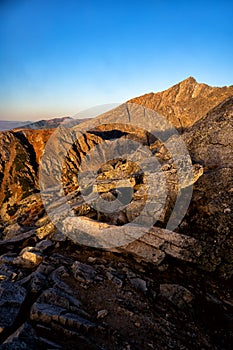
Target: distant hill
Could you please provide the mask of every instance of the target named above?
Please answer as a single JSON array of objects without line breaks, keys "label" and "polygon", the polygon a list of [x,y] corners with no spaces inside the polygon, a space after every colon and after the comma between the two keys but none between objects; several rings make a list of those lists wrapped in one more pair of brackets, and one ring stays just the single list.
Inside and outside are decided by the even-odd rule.
[{"label": "distant hill", "polygon": [[20,121],[14,121],[0,120],[0,131],[4,131],[22,127],[31,123],[30,121],[18,122]]},{"label": "distant hill", "polygon": [[70,117],[63,117],[61,118],[56,118],[45,120],[40,120],[36,122],[32,122],[28,124],[24,124],[23,126],[20,126],[16,129],[52,129],[57,127],[62,123],[68,123],[72,121],[74,119]]},{"label": "distant hill", "polygon": [[200,119],[205,116],[208,111],[216,106],[227,98],[233,96],[233,86],[215,87],[208,86],[207,84],[197,82],[193,77],[190,77],[164,91],[155,93],[152,92],[132,99],[129,102],[138,104],[154,110],[161,113],[164,116],[177,128],[181,130],[190,126]]},{"label": "distant hill", "polygon": [[4,131],[11,130],[18,131],[26,129],[40,130],[41,129],[52,129],[57,128],[60,124],[65,123],[69,123],[70,127],[81,123],[84,121],[88,120],[88,118],[80,118],[62,117],[60,118],[56,118],[45,120],[41,120],[34,122],[27,121],[23,122],[17,121],[0,121],[0,131]]}]

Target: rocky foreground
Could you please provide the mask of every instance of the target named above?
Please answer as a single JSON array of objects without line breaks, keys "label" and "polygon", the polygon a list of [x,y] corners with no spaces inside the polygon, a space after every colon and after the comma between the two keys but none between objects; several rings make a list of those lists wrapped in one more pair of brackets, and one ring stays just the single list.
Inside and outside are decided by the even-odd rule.
[{"label": "rocky foreground", "polygon": [[[233,337],[233,306],[232,283],[233,261],[232,247],[233,173],[233,97],[224,96],[230,91],[227,87],[220,91],[215,88],[210,92],[207,86],[199,86],[191,79],[169,91],[169,96],[185,89],[192,94],[196,104],[202,106],[204,96],[212,101],[211,109],[195,123],[191,117],[190,127],[185,130],[182,136],[192,159],[192,176],[188,178],[183,174],[179,174],[169,151],[160,140],[144,130],[117,123],[113,127],[111,123],[122,110],[129,111],[127,104],[109,116],[109,124],[100,125],[101,117],[97,123],[88,121],[89,131],[82,134],[73,144],[72,139],[77,130],[74,126],[70,135],[63,127],[60,135],[65,143],[72,145],[66,157],[63,169],[62,178],[67,200],[75,215],[62,219],[62,230],[55,227],[45,210],[39,190],[39,167],[46,143],[54,130],[15,130],[1,133],[0,184],[1,188],[0,257],[0,349],[155,349],[232,349]],[[95,146],[105,144],[109,146],[113,138],[117,140],[117,147],[121,148],[122,144],[137,141],[146,146],[158,160],[166,183],[167,195],[162,207],[158,199],[152,213],[139,216],[149,198],[153,201],[148,190],[148,179],[152,175],[160,179],[161,174],[154,165],[143,172],[135,161],[120,159],[108,161],[98,170],[97,191],[102,199],[111,203],[119,196],[119,182],[131,190],[132,201],[115,212],[105,213],[83,201],[80,191],[80,182],[77,174],[85,157]],[[168,225],[172,210],[180,192],[185,193],[193,184],[193,195],[188,211],[175,231],[169,231]],[[136,239],[115,247],[98,248],[100,229],[112,237],[122,234]],[[48,192],[47,210],[64,215],[63,206],[51,200]],[[92,237],[92,244],[82,244],[75,239],[81,229]],[[57,144],[60,153],[52,146],[50,155],[58,166],[62,151]],[[87,176],[83,186],[88,195],[93,189]],[[180,99],[167,103],[172,108],[179,107]],[[159,186],[156,192],[160,201],[165,188]],[[174,135],[166,133],[166,141],[173,145]],[[45,177],[50,175],[50,167],[45,160]],[[148,217],[156,218],[155,226],[147,224]],[[198,100],[198,91],[203,89],[207,92]],[[54,181],[59,177],[55,168]],[[187,158],[179,159],[186,165]]]},{"label": "rocky foreground", "polygon": [[215,267],[208,258],[208,252],[203,252],[199,242],[186,236],[155,229],[143,240],[125,248],[123,252],[109,252],[96,249],[89,249],[75,244],[57,231],[44,217],[37,222],[38,228],[29,229],[24,232],[18,226],[8,227],[8,238],[14,232],[14,236],[1,242],[1,266],[0,270],[1,286],[1,343],[1,349],[157,349],[230,349],[232,340],[232,313],[231,284],[223,279],[216,279],[212,271]]}]

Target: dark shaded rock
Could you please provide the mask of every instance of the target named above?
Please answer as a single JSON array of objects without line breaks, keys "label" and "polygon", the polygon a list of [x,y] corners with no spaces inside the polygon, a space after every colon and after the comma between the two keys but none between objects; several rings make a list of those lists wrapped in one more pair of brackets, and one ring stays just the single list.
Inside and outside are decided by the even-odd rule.
[{"label": "dark shaded rock", "polygon": [[59,350],[59,345],[53,344],[49,344],[38,337],[35,331],[30,324],[26,323],[25,322],[22,326],[9,337],[8,337],[0,347],[1,350],[15,349],[19,350],[24,349],[39,350],[43,348],[47,345],[56,345]]},{"label": "dark shaded rock", "polygon": [[87,332],[91,329],[95,327],[95,324],[87,320],[76,314],[68,312],[66,309],[50,304],[46,304],[34,303],[31,309],[30,317],[32,321],[41,322],[45,324],[49,324],[53,321],[59,324],[79,330],[83,332]]},{"label": "dark shaded rock", "polygon": [[160,286],[160,295],[165,298],[166,298],[179,308],[184,308],[193,301],[194,297],[194,295],[188,290],[182,286],[174,284],[163,284],[161,285]]},{"label": "dark shaded rock", "polygon": [[193,196],[184,224],[181,228],[185,232],[189,231],[191,235],[198,237],[202,237],[206,244],[210,243],[209,255],[221,260],[222,262],[219,271],[222,277],[228,278],[232,275],[233,267],[232,237],[233,229],[233,191],[233,106],[233,96],[223,102],[212,110],[202,119],[190,128],[183,136],[192,157],[196,161],[203,164],[205,171],[203,176],[195,183],[194,188]]},{"label": "dark shaded rock", "polygon": [[3,263],[1,263],[0,268],[0,282],[5,280],[9,280],[14,279],[17,275],[12,269],[11,267]]},{"label": "dark shaded rock", "polygon": [[14,283],[8,282],[9,281],[4,281],[0,283],[0,333],[2,332],[13,325],[18,315],[27,293],[25,289]]},{"label": "dark shaded rock", "polygon": [[131,284],[137,289],[145,293],[148,289],[147,290],[147,285],[146,281],[141,279],[142,278],[131,278],[130,281]]},{"label": "dark shaded rock", "polygon": [[35,236],[35,230],[29,230],[29,231],[18,234],[11,238],[1,241],[0,242],[0,251],[4,252],[7,251],[9,246],[16,246],[16,244],[19,248],[22,243],[23,245],[27,244],[28,240]]},{"label": "dark shaded rock", "polygon": [[51,241],[47,239],[48,240],[43,240],[38,243],[35,247],[37,249],[41,252],[43,253],[52,248],[53,244],[52,241]]},{"label": "dark shaded rock", "polygon": [[72,268],[73,274],[76,280],[84,284],[85,285],[89,285],[94,281],[96,274],[96,270],[91,266],[87,264],[82,263],[78,261],[76,261],[72,266]]}]

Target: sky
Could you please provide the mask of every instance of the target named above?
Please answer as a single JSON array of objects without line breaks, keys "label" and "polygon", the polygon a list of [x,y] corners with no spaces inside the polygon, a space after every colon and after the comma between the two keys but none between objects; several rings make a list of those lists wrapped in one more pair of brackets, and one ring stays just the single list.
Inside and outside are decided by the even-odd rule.
[{"label": "sky", "polygon": [[104,104],[122,103],[131,98],[150,92],[161,91],[190,76],[194,76],[198,82],[203,82],[215,86],[233,85],[233,0],[212,1],[152,0],[116,0],[0,0],[0,120],[34,120],[76,115],[80,111]]}]

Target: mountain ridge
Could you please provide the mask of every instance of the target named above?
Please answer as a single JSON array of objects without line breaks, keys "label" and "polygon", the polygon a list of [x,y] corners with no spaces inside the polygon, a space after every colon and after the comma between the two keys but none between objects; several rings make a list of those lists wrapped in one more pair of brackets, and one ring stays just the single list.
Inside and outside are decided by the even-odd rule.
[{"label": "mountain ridge", "polygon": [[152,109],[160,113],[164,116],[177,128],[181,131],[190,126],[206,115],[208,111],[217,105],[227,97],[233,96],[233,85],[220,87],[212,87],[206,84],[197,82],[196,79],[190,76],[182,81],[163,91],[154,93],[154,92],[130,99],[128,102],[143,105],[144,107]]}]

